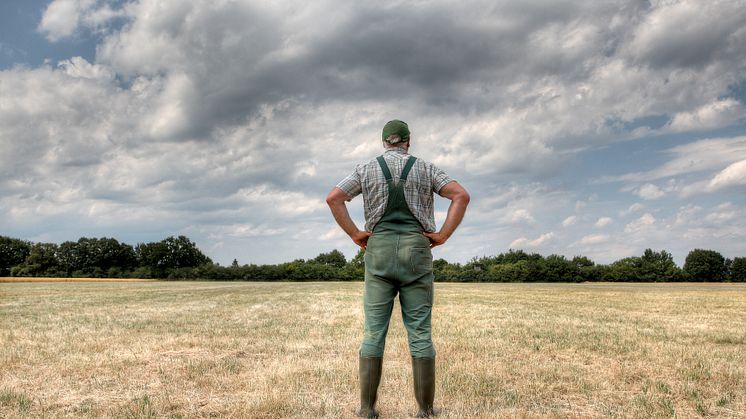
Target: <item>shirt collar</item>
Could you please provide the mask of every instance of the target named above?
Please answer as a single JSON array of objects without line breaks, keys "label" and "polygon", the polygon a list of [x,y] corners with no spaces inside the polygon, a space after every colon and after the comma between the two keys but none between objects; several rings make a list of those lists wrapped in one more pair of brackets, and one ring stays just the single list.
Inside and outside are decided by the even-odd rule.
[{"label": "shirt collar", "polygon": [[405,155],[408,154],[406,150],[404,148],[398,147],[391,147],[386,149],[384,154],[390,153],[401,154]]}]

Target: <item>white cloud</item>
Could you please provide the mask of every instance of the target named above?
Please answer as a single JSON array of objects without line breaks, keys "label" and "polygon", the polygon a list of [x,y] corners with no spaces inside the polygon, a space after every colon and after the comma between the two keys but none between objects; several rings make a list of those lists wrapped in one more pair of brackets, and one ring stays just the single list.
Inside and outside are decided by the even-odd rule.
[{"label": "white cloud", "polygon": [[636,233],[644,230],[655,224],[656,220],[654,216],[650,213],[645,213],[639,218],[629,223],[625,226],[624,233]]},{"label": "white cloud", "polygon": [[704,219],[711,222],[720,223],[730,221],[737,217],[737,213],[734,211],[728,211],[726,212],[715,212],[708,214]]},{"label": "white cloud", "polygon": [[626,256],[640,255],[645,248],[662,249],[672,252],[678,264],[682,264],[688,252],[695,248],[710,248],[723,252],[728,257],[745,254],[746,248],[742,241],[746,242],[746,212],[744,208],[732,202],[727,202],[711,207],[689,204],[682,206],[667,217],[662,209],[660,214],[646,213],[629,223],[624,230],[610,233],[605,241],[603,235],[587,234],[576,241],[569,247],[577,248],[579,252],[603,263],[608,263]]},{"label": "white cloud", "polygon": [[528,223],[534,223],[535,219],[528,210],[520,208],[522,209],[516,209],[507,214],[506,221],[512,223],[519,223],[523,222]]},{"label": "white cloud", "polygon": [[342,229],[338,228],[339,227],[335,225],[328,230],[319,238],[322,240],[335,240],[346,239],[347,237],[345,233]]},{"label": "white cloud", "polygon": [[91,64],[82,57],[76,56],[58,63],[58,67],[66,74],[74,78],[80,78],[104,81],[104,82],[113,80],[115,76],[114,72],[108,67],[101,65]]},{"label": "white cloud", "polygon": [[237,197],[249,204],[256,205],[261,205],[265,210],[271,208],[282,213],[293,216],[306,214],[321,210],[327,210],[326,205],[323,201],[321,196],[311,197],[301,192],[278,190],[272,188],[264,185],[240,189],[236,194]]},{"label": "white cloud", "polygon": [[55,41],[72,35],[78,27],[81,12],[85,9],[93,4],[95,0],[54,0],[45,10],[39,25],[39,30],[46,33],[47,38],[51,41]]},{"label": "white cloud", "polygon": [[628,215],[639,211],[645,207],[641,204],[639,203],[635,203],[631,205],[625,210],[620,211],[619,214],[622,218]]},{"label": "white cloud", "polygon": [[703,208],[696,205],[688,204],[684,206],[679,208],[676,214],[674,221],[675,225],[688,225],[694,221],[701,219],[700,213],[703,211]]},{"label": "white cloud", "polygon": [[632,182],[647,182],[659,179],[693,173],[703,172],[720,169],[724,166],[741,160],[746,159],[746,135],[729,138],[716,138],[699,140],[671,148],[665,153],[673,156],[673,158],[657,168],[650,171],[629,173],[621,176],[607,177],[600,178],[597,182],[623,181]]},{"label": "white cloud", "polygon": [[737,207],[730,202],[726,202],[719,205],[715,208],[709,213],[705,217],[705,221],[710,222],[717,224],[724,224],[736,219],[741,216],[742,211]]},{"label": "white cloud", "polygon": [[594,225],[597,228],[602,228],[607,226],[613,223],[613,219],[609,217],[600,217],[596,222]]},{"label": "white cloud", "polygon": [[731,164],[716,174],[709,180],[702,180],[694,182],[684,186],[680,190],[680,195],[685,198],[696,194],[705,193],[710,193],[733,187],[746,185],[746,159],[739,161]]},{"label": "white cloud", "polygon": [[563,220],[562,225],[564,227],[568,227],[576,224],[577,222],[577,216],[573,216],[575,215],[567,217]]},{"label": "white cloud", "polygon": [[187,131],[191,126],[190,107],[197,94],[193,81],[187,76],[183,74],[171,74],[165,82],[154,112],[147,117],[144,122],[148,133],[153,139],[166,140],[179,137],[184,135],[188,135]]},{"label": "white cloud", "polygon": [[221,226],[212,234],[215,234],[221,238],[225,235],[235,237],[247,238],[254,237],[271,236],[285,233],[286,229],[272,227],[265,225],[256,225],[248,223],[249,224],[237,224]]},{"label": "white cloud", "polygon": [[745,159],[730,165],[718,173],[708,184],[708,190],[713,191],[732,186],[739,186],[746,185],[746,159]]},{"label": "white cloud", "polygon": [[545,244],[555,238],[555,234],[553,232],[549,232],[541,235],[537,238],[532,240],[525,237],[518,238],[511,242],[510,246],[508,247],[516,249],[523,248],[535,248]]},{"label": "white cloud", "polygon": [[48,40],[54,42],[74,36],[82,26],[92,30],[100,30],[113,19],[125,16],[125,9],[113,9],[110,5],[94,0],[54,0],[45,9],[37,29],[44,34]]},{"label": "white cloud", "polygon": [[681,132],[703,130],[724,127],[735,123],[744,118],[746,114],[746,109],[739,101],[730,98],[713,101],[712,103],[707,104],[692,112],[685,112],[677,113],[673,118],[670,124],[670,130],[677,132]]},{"label": "white cloud", "polygon": [[587,235],[582,237],[579,244],[585,245],[600,244],[608,241],[610,237],[609,235],[601,234],[597,234],[593,235]]},{"label": "white cloud", "polygon": [[647,200],[654,200],[659,198],[665,195],[665,192],[657,186],[653,184],[648,183],[648,184],[643,185],[637,189],[636,194],[641,198]]}]

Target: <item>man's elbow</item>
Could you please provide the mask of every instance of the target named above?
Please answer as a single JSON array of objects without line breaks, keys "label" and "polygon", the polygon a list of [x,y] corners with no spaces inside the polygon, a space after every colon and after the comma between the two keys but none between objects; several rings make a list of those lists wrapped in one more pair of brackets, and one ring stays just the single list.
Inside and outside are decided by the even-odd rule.
[{"label": "man's elbow", "polygon": [[345,202],[346,198],[345,194],[337,188],[333,188],[326,198],[326,203],[331,207],[341,204]]},{"label": "man's elbow", "polygon": [[454,200],[456,200],[462,204],[462,205],[466,206],[468,205],[470,201],[470,197],[469,193],[465,190],[462,190],[455,198]]},{"label": "man's elbow", "polygon": [[336,200],[332,193],[330,193],[326,198],[326,202],[328,206],[332,207],[335,204]]}]

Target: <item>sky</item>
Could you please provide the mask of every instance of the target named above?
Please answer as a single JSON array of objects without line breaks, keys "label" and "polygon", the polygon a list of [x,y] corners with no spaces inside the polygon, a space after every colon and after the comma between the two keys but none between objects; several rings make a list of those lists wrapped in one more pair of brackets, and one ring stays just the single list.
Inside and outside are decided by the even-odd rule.
[{"label": "sky", "polygon": [[[113,237],[132,245],[185,234],[217,263],[273,263],[310,258],[336,248],[352,258],[357,247],[335,224],[324,201],[329,190],[356,167],[382,153],[381,128],[391,118],[407,121],[412,133],[411,154],[436,164],[465,187],[473,197],[461,227],[433,256],[457,263],[518,248],[543,254],[584,255],[601,264],[640,254],[647,248],[670,251],[679,265],[693,248],[715,249],[730,258],[746,254],[746,0],[727,1],[393,1],[371,2],[324,1],[176,0],[6,0],[0,3],[0,234],[37,242],[60,242],[86,237]],[[359,227],[363,226],[362,197],[347,204]],[[438,226],[444,221],[449,201],[438,198],[436,213]]]}]

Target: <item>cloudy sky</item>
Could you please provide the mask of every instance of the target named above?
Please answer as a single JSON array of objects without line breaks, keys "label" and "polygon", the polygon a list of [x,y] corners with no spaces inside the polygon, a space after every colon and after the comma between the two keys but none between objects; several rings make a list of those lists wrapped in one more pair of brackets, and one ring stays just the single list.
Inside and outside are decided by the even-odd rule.
[{"label": "cloudy sky", "polygon": [[[456,262],[519,248],[544,254],[585,255],[604,264],[649,248],[670,250],[679,264],[692,248],[716,249],[729,257],[746,255],[746,1],[469,1],[396,2],[204,0],[6,0],[0,3],[0,234],[35,241],[58,242],[104,236],[135,244],[184,233],[218,263],[273,263],[308,257],[336,248],[353,257],[356,246],[335,226],[323,199],[332,187],[358,164],[381,153],[380,130],[389,119],[407,120],[413,133],[411,154],[434,162],[470,190],[473,199],[461,228],[435,255]],[[349,204],[354,218],[362,225],[361,197]],[[448,201],[440,200],[436,219],[442,224]]]}]

